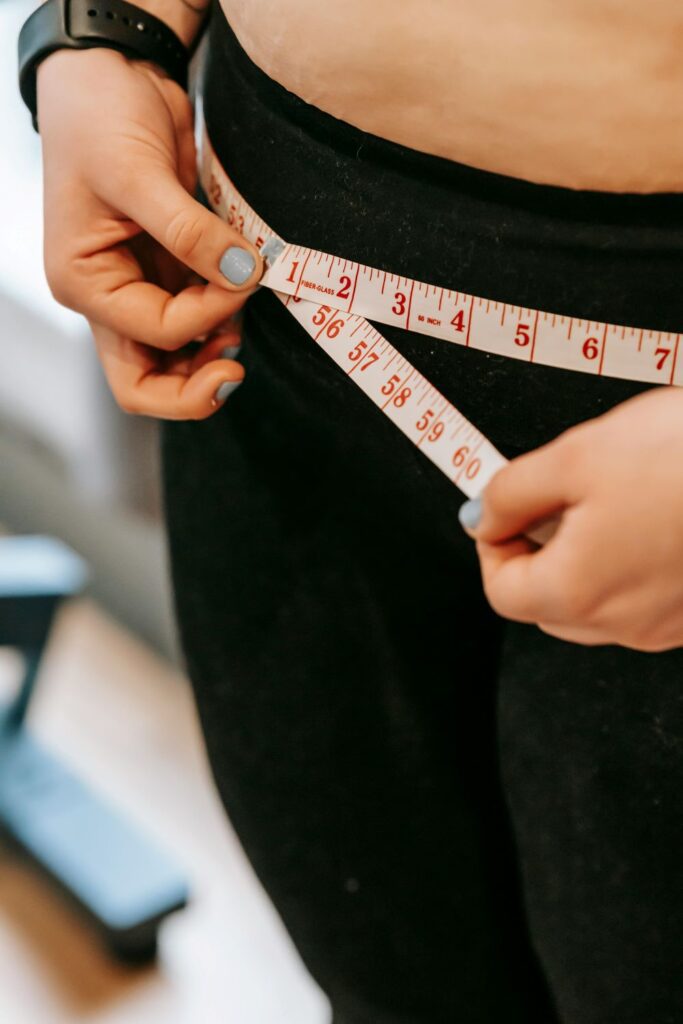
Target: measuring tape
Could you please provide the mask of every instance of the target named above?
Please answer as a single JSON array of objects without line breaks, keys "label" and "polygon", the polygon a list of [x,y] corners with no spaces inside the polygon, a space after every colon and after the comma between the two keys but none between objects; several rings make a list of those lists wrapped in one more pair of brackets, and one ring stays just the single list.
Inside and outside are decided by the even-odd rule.
[{"label": "measuring tape", "polygon": [[[420,282],[303,246],[285,243],[254,211],[232,183],[211,145],[204,118],[201,96],[197,94],[195,126],[200,182],[214,211],[260,249],[268,267],[259,283],[273,291],[310,336],[416,446],[470,498],[479,496],[491,478],[508,461],[368,320],[387,324],[482,351],[580,372],[667,385],[683,386],[683,365],[678,366],[679,334],[590,321],[489,300]],[[553,518],[525,534],[542,545],[549,539],[558,524]]]}]

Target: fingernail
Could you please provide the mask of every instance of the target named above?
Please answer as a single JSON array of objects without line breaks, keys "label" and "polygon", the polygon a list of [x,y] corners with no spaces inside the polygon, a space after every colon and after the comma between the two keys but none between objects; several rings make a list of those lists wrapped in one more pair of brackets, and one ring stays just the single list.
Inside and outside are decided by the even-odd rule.
[{"label": "fingernail", "polygon": [[463,503],[458,512],[458,517],[462,526],[469,529],[474,529],[479,525],[482,514],[482,502],[480,497]]},{"label": "fingernail", "polygon": [[244,284],[253,274],[256,264],[256,260],[252,253],[245,249],[237,246],[230,246],[223,254],[219,263],[220,272],[233,284],[238,285]]},{"label": "fingernail", "polygon": [[215,400],[220,403],[224,402],[236,389],[243,381],[224,381],[217,389],[214,396]]},{"label": "fingernail", "polygon": [[241,346],[227,346],[222,349],[221,353],[221,357],[226,359],[230,359],[232,360],[236,359],[240,351]]}]

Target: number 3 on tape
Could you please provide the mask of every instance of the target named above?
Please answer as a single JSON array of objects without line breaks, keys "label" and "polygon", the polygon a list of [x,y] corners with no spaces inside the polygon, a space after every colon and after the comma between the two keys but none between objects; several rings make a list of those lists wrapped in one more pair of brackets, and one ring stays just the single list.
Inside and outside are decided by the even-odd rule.
[{"label": "number 3 on tape", "polygon": [[[241,232],[262,251],[268,267],[260,283],[272,290],[311,337],[405,435],[470,498],[478,496],[507,460],[480,431],[383,337],[368,320],[388,324],[483,351],[572,370],[660,384],[683,386],[683,369],[678,360],[680,335],[582,320],[492,301],[420,282],[302,246],[287,244],[259,217],[237,190],[217,158],[209,139],[198,94],[195,120],[200,182],[214,210]],[[542,545],[552,536],[558,521],[549,520],[526,533]]]}]

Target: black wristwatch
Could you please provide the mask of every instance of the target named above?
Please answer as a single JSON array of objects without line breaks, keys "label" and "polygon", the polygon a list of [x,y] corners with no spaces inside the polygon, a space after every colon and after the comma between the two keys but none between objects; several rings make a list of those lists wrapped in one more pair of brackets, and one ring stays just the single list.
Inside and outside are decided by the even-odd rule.
[{"label": "black wristwatch", "polygon": [[19,73],[19,90],[32,115],[33,127],[38,131],[36,76],[38,64],[51,53],[61,48],[82,49],[103,46],[118,50],[128,57],[149,60],[159,65],[177,82],[185,88],[187,84],[187,70],[191,52],[163,21],[125,0],[48,0],[29,16],[21,28],[18,41]]}]

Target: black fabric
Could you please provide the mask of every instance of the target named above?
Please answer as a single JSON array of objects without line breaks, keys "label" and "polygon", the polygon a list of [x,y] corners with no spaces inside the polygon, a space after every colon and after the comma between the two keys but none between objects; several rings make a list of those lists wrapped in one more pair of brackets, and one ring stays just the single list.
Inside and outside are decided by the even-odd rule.
[{"label": "black fabric", "polygon": [[[272,294],[262,289],[247,303],[242,354],[247,379],[208,422],[164,425],[165,496],[178,621],[217,785],[245,849],[312,974],[332,999],[335,1024],[668,1024],[682,1020],[680,840],[682,650],[650,655],[613,646],[582,648],[496,616],[483,595],[474,546],[456,521],[462,497],[310,340]],[[251,64],[216,8],[202,87],[209,131],[219,157],[248,201],[282,237],[390,270],[488,297],[585,317],[673,331],[683,323],[683,195],[637,196],[579,193],[498,176],[405,149],[344,124],[292,96]],[[647,386],[519,363],[383,327],[385,333],[509,458],[540,445],[575,423],[599,414]]]}]

